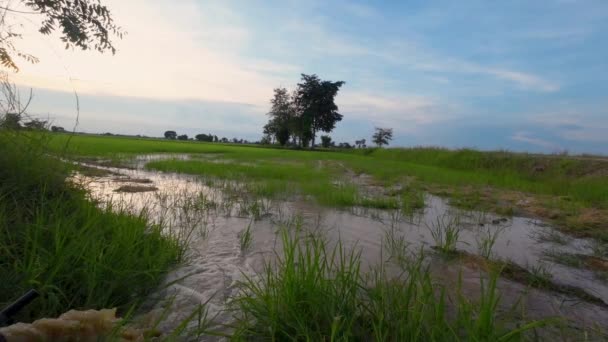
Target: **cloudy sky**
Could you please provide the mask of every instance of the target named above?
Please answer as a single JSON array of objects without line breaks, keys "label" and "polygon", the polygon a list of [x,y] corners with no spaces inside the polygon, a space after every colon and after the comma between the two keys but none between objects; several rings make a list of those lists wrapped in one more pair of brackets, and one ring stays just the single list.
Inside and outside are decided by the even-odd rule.
[{"label": "cloudy sky", "polygon": [[221,136],[260,139],[274,86],[295,87],[301,73],[315,73],[325,79],[347,81],[336,100],[345,118],[331,135],[339,142],[371,137],[374,126],[395,128],[394,146],[431,145],[552,152],[564,150],[608,154],[608,17],[608,0],[436,1],[302,1],[104,0],[128,35],[116,44],[119,50],[115,56],[65,50],[59,40],[42,36],[35,32],[36,17],[24,15],[24,39],[18,46],[42,59],[37,65],[20,62],[21,71],[12,78],[21,86],[35,88],[31,111],[67,128],[74,126],[76,115],[74,92],[78,93],[80,101],[79,131],[161,136],[167,128],[191,135],[207,131]]}]

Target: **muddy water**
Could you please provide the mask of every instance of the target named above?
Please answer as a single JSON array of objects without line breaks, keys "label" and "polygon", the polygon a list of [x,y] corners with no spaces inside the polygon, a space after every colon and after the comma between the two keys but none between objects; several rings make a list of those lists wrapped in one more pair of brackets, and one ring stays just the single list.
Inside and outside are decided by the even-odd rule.
[{"label": "muddy water", "polygon": [[[413,217],[405,219],[394,212],[356,208],[341,210],[320,207],[308,202],[296,201],[291,202],[253,201],[241,196],[223,194],[212,184],[193,176],[145,171],[143,167],[147,161],[167,158],[167,155],[148,155],[135,158],[134,169],[103,168],[116,174],[97,178],[77,177],[90,190],[92,198],[126,204],[136,211],[146,207],[154,219],[163,216],[172,233],[178,232],[190,238],[187,262],[170,273],[163,288],[150,299],[150,306],[158,313],[171,301],[171,309],[165,312],[162,328],[169,329],[185,318],[201,303],[207,303],[210,317],[217,315],[216,320],[223,323],[231,322],[231,314],[225,311],[227,300],[236,294],[238,281],[259,271],[265,259],[272,257],[277,244],[277,230],[282,223],[297,215],[302,218],[306,226],[322,230],[329,236],[361,249],[364,265],[372,266],[382,262],[383,245],[387,232],[404,238],[412,250],[424,249],[431,251],[435,244],[431,232],[438,218],[460,217],[461,229],[457,249],[478,254],[480,237],[488,232],[499,234],[492,250],[492,258],[508,260],[528,269],[540,267],[550,273],[554,282],[580,288],[608,303],[608,284],[589,270],[569,267],[552,262],[544,256],[547,250],[580,254],[591,254],[590,241],[565,237],[547,227],[527,218],[514,217],[506,219],[478,212],[464,212],[450,207],[444,199],[427,195],[425,209]],[[604,326],[608,324],[608,309],[604,306],[584,302],[575,297],[548,291],[528,288],[522,284],[501,278],[499,284],[505,311],[520,298],[530,318],[560,316],[569,319],[571,327],[587,329],[595,325]],[[474,268],[460,266],[440,258],[431,258],[432,269],[439,276],[449,282],[462,277],[463,291],[474,298],[479,291],[480,272]],[[117,193],[115,189],[127,183],[129,179],[149,179],[159,191],[136,193]],[[253,237],[252,245],[245,251],[241,249],[239,237],[250,224]],[[184,205],[184,198],[195,199],[199,205]],[[255,204],[256,212],[254,220],[250,208]],[[177,158],[188,159],[184,155]]]}]

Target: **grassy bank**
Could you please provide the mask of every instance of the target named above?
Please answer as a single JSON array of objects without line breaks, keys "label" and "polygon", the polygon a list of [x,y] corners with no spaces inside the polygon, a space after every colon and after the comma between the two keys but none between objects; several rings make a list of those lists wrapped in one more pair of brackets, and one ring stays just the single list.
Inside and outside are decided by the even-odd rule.
[{"label": "grassy bank", "polygon": [[[504,152],[483,152],[471,150],[450,150],[434,148],[348,150],[344,151],[305,151],[184,141],[77,135],[72,138],[70,152],[77,155],[116,158],[121,154],[154,153],[211,153],[235,163],[257,163],[263,166],[259,168],[235,166],[244,174],[277,175],[297,180],[312,176],[317,177],[321,188],[327,189],[327,180],[348,170],[373,176],[377,184],[384,186],[415,183],[436,194],[452,197],[455,204],[474,209],[489,210],[509,214],[514,212],[543,218],[577,235],[597,237],[608,241],[608,159],[593,157],[574,157],[559,155],[538,155]],[[225,177],[228,167],[215,167],[204,161],[198,166],[186,161],[168,161],[152,164],[156,169],[199,174],[205,173]],[[285,190],[281,185],[267,182],[260,189],[269,193],[276,193]],[[57,135],[51,145],[56,149],[63,148],[68,135]],[[346,192],[343,199],[329,199],[329,203],[343,201],[343,206],[358,202]],[[316,175],[312,170],[302,171],[297,168],[315,169]],[[290,174],[279,175],[282,169]],[[311,189],[322,195],[325,191]]]},{"label": "grassy bank", "polygon": [[40,135],[35,136],[0,130],[0,280],[0,308],[17,298],[30,288],[38,290],[42,295],[19,314],[21,320],[30,320],[42,317],[53,317],[72,308],[105,308],[117,306],[125,310],[144,299],[145,295],[155,288],[169,268],[180,260],[183,250],[183,244],[175,238],[161,234],[161,227],[149,225],[145,212],[135,215],[128,213],[126,208],[109,207],[102,209],[87,199],[84,190],[65,182],[71,169],[56,158],[48,155],[48,136]]}]

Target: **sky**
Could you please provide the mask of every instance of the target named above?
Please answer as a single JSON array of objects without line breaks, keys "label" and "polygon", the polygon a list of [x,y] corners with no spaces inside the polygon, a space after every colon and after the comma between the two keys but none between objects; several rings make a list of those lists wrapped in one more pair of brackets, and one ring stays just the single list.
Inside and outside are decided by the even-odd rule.
[{"label": "sky", "polygon": [[318,74],[322,79],[346,81],[335,101],[344,117],[331,134],[336,142],[370,139],[375,126],[394,128],[393,146],[424,146],[464,147],[552,153],[560,152],[608,154],[608,45],[605,38],[608,33],[608,1],[603,0],[421,1],[303,1],[103,0],[127,34],[117,42],[117,55],[65,49],[57,37],[43,36],[36,32],[37,16],[21,15],[14,19],[23,21],[24,36],[18,47],[40,58],[40,63],[33,65],[20,60],[20,72],[10,76],[22,89],[33,88],[34,97],[29,112],[72,130],[76,122],[76,92],[79,102],[78,131],[160,136],[168,129],[192,136],[200,132],[256,140],[261,137],[274,87],[295,88],[301,73]]}]

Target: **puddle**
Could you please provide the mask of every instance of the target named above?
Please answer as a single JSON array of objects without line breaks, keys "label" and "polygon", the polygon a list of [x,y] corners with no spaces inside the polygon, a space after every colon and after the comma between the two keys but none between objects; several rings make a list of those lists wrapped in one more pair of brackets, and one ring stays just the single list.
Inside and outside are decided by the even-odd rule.
[{"label": "puddle", "polygon": [[[245,275],[251,277],[262,268],[264,259],[272,257],[277,243],[277,230],[281,224],[298,214],[306,226],[321,229],[331,240],[339,238],[348,246],[356,246],[361,249],[364,267],[376,265],[382,262],[383,246],[387,232],[406,241],[411,250],[426,249],[431,255],[435,244],[432,231],[439,218],[459,217],[461,228],[456,249],[479,255],[482,236],[498,235],[492,249],[492,258],[510,261],[526,269],[541,268],[552,275],[552,281],[560,284],[578,287],[608,304],[608,284],[590,270],[565,266],[546,257],[546,251],[584,255],[592,254],[591,241],[566,236],[537,221],[519,217],[505,219],[497,216],[471,211],[464,211],[450,207],[444,199],[429,195],[425,197],[426,208],[411,218],[403,217],[396,212],[362,208],[339,210],[320,207],[311,203],[302,201],[278,202],[267,200],[249,200],[247,196],[229,197],[199,177],[181,174],[147,171],[142,168],[148,161],[166,159],[191,159],[191,155],[158,154],[139,156],[132,161],[134,169],[100,167],[117,175],[97,177],[75,176],[76,181],[82,182],[90,191],[92,197],[103,202],[126,203],[135,210],[148,209],[153,218],[168,217],[171,229],[180,229],[191,237],[187,263],[174,270],[167,276],[166,284],[172,284],[152,297],[150,307],[159,310],[164,301],[153,302],[159,298],[172,299],[174,308],[164,320],[161,328],[169,329],[185,318],[201,303],[207,303],[210,316],[218,315],[217,320],[222,323],[229,323],[233,317],[225,311],[227,300],[236,294],[236,285]],[[531,289],[522,284],[502,278],[498,284],[506,310],[521,297],[529,318],[566,317],[577,328],[608,324],[608,309],[604,306],[583,302],[576,297],[538,289]],[[441,258],[431,258],[432,271],[448,283],[462,277],[463,291],[474,298],[479,291],[480,271],[472,267],[461,267]],[[157,187],[156,192],[120,193],[114,191],[124,185],[126,179],[150,180],[142,185]],[[239,236],[251,224],[252,244],[245,253],[241,249]]]}]

